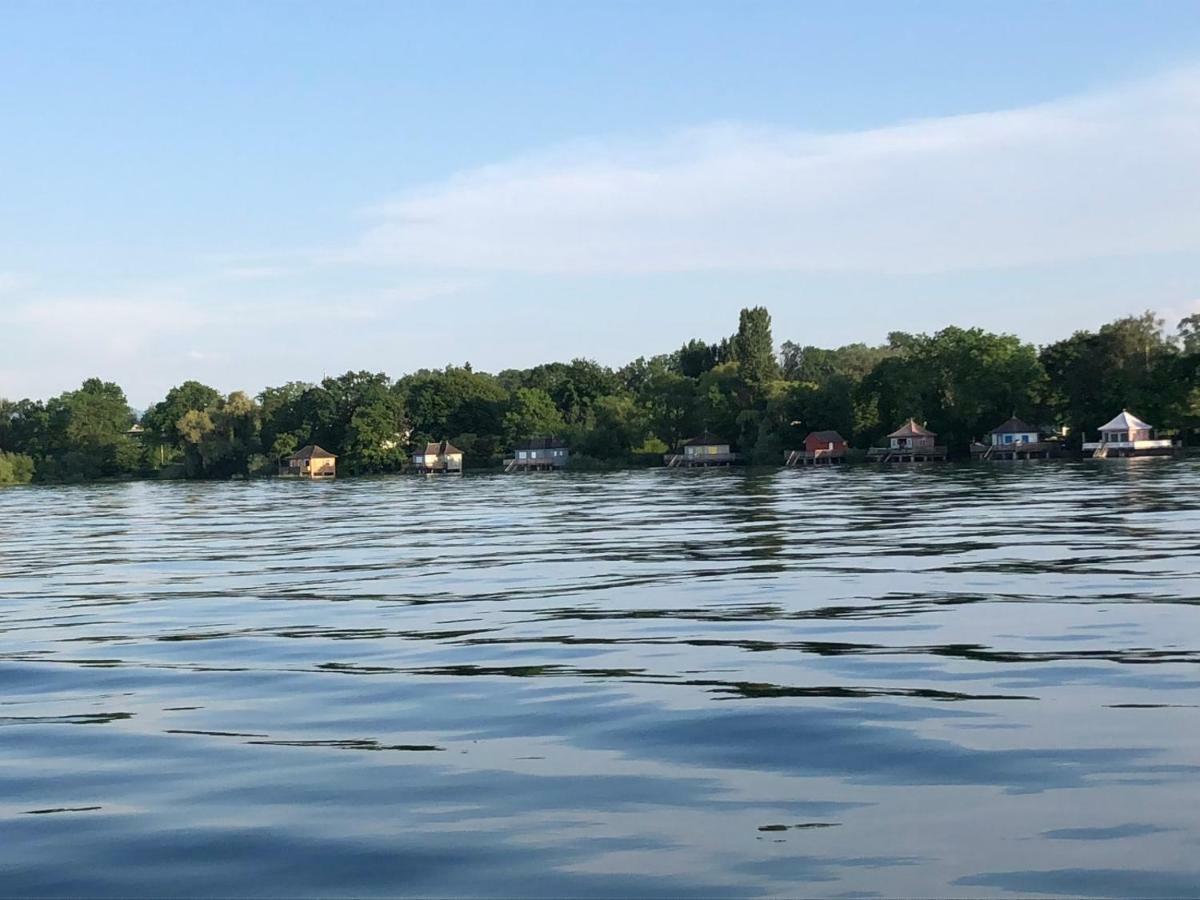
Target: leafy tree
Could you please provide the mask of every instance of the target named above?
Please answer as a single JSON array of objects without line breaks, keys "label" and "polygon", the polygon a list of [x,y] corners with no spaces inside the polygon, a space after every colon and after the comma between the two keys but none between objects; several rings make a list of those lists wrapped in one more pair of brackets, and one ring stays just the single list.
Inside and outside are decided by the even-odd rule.
[{"label": "leafy tree", "polygon": [[25,454],[0,451],[0,485],[9,484],[27,484],[34,478],[35,464],[33,458]]},{"label": "leafy tree", "polygon": [[183,439],[177,428],[177,424],[187,411],[201,411],[214,407],[222,397],[216,389],[193,380],[191,380],[169,390],[164,400],[153,406],[143,415],[141,424],[152,433],[153,439],[169,445],[177,445]]},{"label": "leafy tree", "polygon": [[504,414],[503,426],[507,447],[519,441],[536,437],[562,435],[566,429],[566,424],[550,396],[544,390],[533,388],[518,388],[513,397],[509,410]]},{"label": "leafy tree", "polygon": [[646,412],[650,427],[655,436],[668,447],[674,448],[684,439],[699,433],[702,428],[697,401],[697,381],[662,367],[655,367],[647,373],[638,395],[639,403]]},{"label": "leafy tree", "polygon": [[770,314],[765,307],[755,307],[741,310],[738,331],[731,341],[732,357],[738,365],[741,374],[748,384],[758,389],[779,376],[779,368],[773,345]]},{"label": "leafy tree", "polygon": [[718,345],[711,344],[697,339],[692,339],[676,352],[677,368],[681,375],[691,378],[696,378],[710,370],[723,361],[720,357],[721,349]]},{"label": "leafy tree", "polygon": [[1044,347],[1040,357],[1049,379],[1047,402],[1059,419],[1068,425],[1077,441],[1126,407],[1161,427],[1171,425],[1170,412],[1182,402],[1189,386],[1187,380],[1176,379],[1178,351],[1163,334],[1163,322],[1148,312],[1140,316],[1123,318],[1103,326],[1096,332],[1077,332],[1069,338]]},{"label": "leafy tree", "polygon": [[593,420],[582,441],[582,451],[590,456],[609,461],[628,461],[636,448],[643,446],[649,435],[649,416],[646,410],[637,403],[631,394],[622,393],[599,398],[593,405]]},{"label": "leafy tree", "polygon": [[[38,449],[38,477],[53,481],[73,481],[127,474],[137,470],[140,450],[127,433],[135,418],[119,385],[93,378],[84,382],[78,390],[67,392],[48,401],[43,410],[38,404],[27,405],[11,422],[9,430],[25,431],[28,425],[28,443],[19,449]],[[24,423],[18,420],[27,412],[31,418]]]},{"label": "leafy tree", "polygon": [[1200,354],[1200,313],[1195,313],[1181,320],[1178,324],[1178,335],[1184,354]]},{"label": "leafy tree", "polygon": [[1045,388],[1045,375],[1034,348],[1011,335],[998,335],[978,329],[949,327],[932,335],[893,335],[890,342],[896,353],[878,363],[859,389],[859,407],[875,409],[878,432],[867,436],[873,440],[910,417],[923,421],[939,435],[939,440],[961,453],[971,441],[1015,413],[1038,421],[1041,417],[1040,399]]}]

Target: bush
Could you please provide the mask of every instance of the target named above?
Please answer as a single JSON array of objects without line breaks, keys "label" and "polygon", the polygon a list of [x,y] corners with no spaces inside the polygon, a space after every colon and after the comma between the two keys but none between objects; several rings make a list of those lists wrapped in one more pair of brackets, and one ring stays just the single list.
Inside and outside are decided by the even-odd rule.
[{"label": "bush", "polygon": [[34,460],[28,455],[16,453],[9,453],[0,451],[0,484],[25,484],[32,481],[34,473]]}]

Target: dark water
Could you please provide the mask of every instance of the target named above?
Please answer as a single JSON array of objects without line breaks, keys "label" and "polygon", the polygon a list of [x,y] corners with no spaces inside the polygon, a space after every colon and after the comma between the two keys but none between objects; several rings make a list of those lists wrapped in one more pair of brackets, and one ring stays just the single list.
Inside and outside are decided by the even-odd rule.
[{"label": "dark water", "polygon": [[1138,460],[901,472],[648,472],[601,476],[346,479],[333,483],[140,484],[0,490],[0,895],[33,895],[876,896],[1197,896],[1200,885],[1200,462]]}]

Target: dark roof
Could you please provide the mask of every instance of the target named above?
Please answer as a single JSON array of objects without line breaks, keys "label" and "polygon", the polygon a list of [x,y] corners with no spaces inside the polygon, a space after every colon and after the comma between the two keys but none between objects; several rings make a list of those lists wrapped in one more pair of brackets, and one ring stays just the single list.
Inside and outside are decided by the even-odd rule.
[{"label": "dark roof", "polygon": [[892,438],[920,436],[935,437],[935,433],[930,431],[923,426],[916,423],[915,420],[910,418],[905,425],[887,436]]},{"label": "dark roof", "polygon": [[838,443],[845,443],[845,439],[837,431],[831,430],[815,431],[806,436],[805,443],[810,439],[814,439],[825,442]]},{"label": "dark roof", "polygon": [[1013,416],[1001,425],[991,430],[990,434],[1034,433],[1039,433],[1040,430],[1028,424],[1015,416]]},{"label": "dark roof", "polygon": [[428,456],[435,455],[460,454],[463,452],[446,441],[432,442],[427,444],[424,451],[424,455]]},{"label": "dark roof", "polygon": [[560,439],[552,437],[540,437],[519,442],[514,445],[513,449],[526,451],[531,450],[540,450],[566,448],[567,444]]},{"label": "dark roof", "polygon": [[684,442],[682,446],[711,446],[718,445],[722,446],[730,444],[727,440],[716,437],[706,432],[700,436],[696,437]]},{"label": "dark roof", "polygon": [[310,444],[303,447],[290,456],[290,460],[300,460],[316,458],[325,458],[336,459],[336,455],[329,452],[314,444]]}]

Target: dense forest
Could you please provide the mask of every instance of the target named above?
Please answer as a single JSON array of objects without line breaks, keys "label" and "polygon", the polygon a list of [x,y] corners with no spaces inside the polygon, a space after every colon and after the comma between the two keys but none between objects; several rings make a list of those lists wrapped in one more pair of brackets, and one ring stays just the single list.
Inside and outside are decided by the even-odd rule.
[{"label": "dense forest", "polygon": [[869,447],[910,416],[926,423],[955,454],[965,454],[969,443],[1014,413],[1035,424],[1066,428],[1073,443],[1126,407],[1164,431],[1191,438],[1200,428],[1200,313],[1183,320],[1172,335],[1152,313],[1121,319],[1038,349],[1012,335],[949,326],[933,335],[895,332],[879,347],[859,343],[828,350],[787,341],[777,350],[766,308],[742,309],[736,333],[714,343],[694,338],[670,354],[637,359],[616,371],[584,358],[491,374],[474,371],[469,364],[416,372],[394,380],[384,373],[352,372],[314,384],[295,382],[265,389],[255,396],[239,391],[227,395],[193,380],[177,386],[137,420],[120,386],[94,378],[49,401],[0,399],[0,483],[74,481],[120,477],[227,478],[275,473],[279,460],[306,443],[315,443],[339,455],[339,471],[346,473],[392,472],[403,467],[413,446],[447,438],[465,452],[467,467],[493,467],[513,441],[550,434],[569,441],[576,467],[650,464],[683,440],[706,431],[729,440],[753,462],[775,464],[811,430],[837,429],[857,447]]}]

